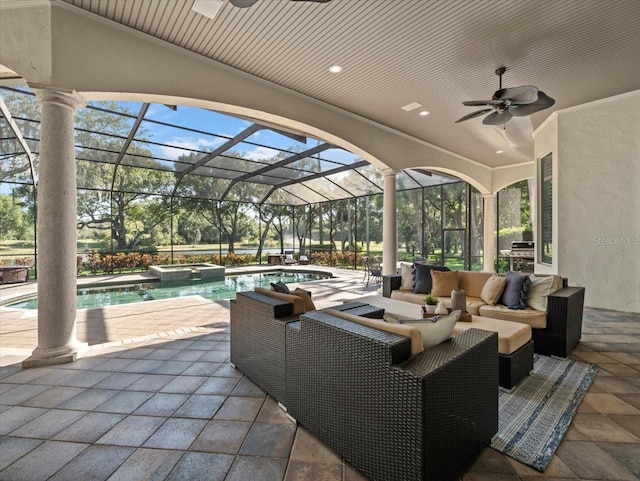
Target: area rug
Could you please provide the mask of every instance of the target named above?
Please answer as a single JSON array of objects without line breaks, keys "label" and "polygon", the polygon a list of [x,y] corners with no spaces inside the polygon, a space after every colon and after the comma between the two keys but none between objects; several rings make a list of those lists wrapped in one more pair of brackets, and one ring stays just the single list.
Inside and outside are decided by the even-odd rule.
[{"label": "area rug", "polygon": [[508,456],[541,472],[546,468],[565,434],[576,412],[579,405],[597,373],[598,366],[576,361],[556,359],[536,354],[534,358],[534,371],[511,392],[501,391],[499,395],[499,428],[491,443],[491,447]]}]

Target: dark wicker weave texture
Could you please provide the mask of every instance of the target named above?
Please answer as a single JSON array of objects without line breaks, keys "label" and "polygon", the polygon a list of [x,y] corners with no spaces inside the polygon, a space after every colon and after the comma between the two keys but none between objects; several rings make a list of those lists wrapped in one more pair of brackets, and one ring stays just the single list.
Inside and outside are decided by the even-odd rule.
[{"label": "dark wicker weave texture", "polygon": [[294,418],[372,480],[386,481],[437,480],[454,480],[466,470],[497,430],[497,393],[498,383],[497,334],[472,329],[417,356],[410,358],[410,342],[407,338],[339,319],[319,312],[302,315],[300,322],[287,325],[287,408]]},{"label": "dark wicker weave texture", "polygon": [[534,341],[530,341],[508,356],[499,354],[499,383],[500,387],[511,390],[525,377],[533,370]]},{"label": "dark wicker weave texture", "polygon": [[[230,324],[231,340],[230,345],[231,362],[253,381],[278,401],[286,405],[285,358],[285,329],[286,323],[297,319],[290,316],[292,312],[292,304],[254,292],[237,293],[236,299],[231,301],[230,312]],[[277,318],[282,315],[290,317]]]}]

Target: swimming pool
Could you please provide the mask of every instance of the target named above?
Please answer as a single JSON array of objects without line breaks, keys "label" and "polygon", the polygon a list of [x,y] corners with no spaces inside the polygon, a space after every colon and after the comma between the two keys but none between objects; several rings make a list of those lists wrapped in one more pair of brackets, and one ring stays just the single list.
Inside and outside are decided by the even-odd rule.
[{"label": "swimming pool", "polygon": [[[146,301],[198,295],[211,300],[217,300],[235,298],[236,292],[252,290],[256,287],[270,288],[270,282],[298,283],[330,278],[329,274],[322,273],[283,271],[273,272],[251,273],[226,276],[224,280],[208,282],[197,281],[175,282],[151,282],[122,285],[98,287],[78,287],[77,309],[94,308]],[[37,309],[37,297],[32,298],[8,304],[7,307],[23,309]]]}]

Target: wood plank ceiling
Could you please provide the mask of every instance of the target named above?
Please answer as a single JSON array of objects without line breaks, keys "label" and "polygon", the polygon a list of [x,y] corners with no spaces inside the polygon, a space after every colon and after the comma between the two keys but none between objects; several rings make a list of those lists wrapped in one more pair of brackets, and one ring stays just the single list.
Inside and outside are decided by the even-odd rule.
[{"label": "wood plank ceiling", "polygon": [[[334,0],[325,4],[279,0],[260,0],[251,8],[239,9],[225,1],[213,20],[191,10],[194,0],[63,0],[75,6],[283,86],[380,123],[463,156],[496,167],[534,160],[531,132],[553,111],[640,88],[640,0],[566,0],[546,1],[512,0]],[[535,85],[556,100],[556,106],[530,116],[512,119],[505,128],[483,125],[480,117],[457,125],[455,120],[474,110],[461,104],[463,100],[488,99],[499,86],[494,70],[503,65],[507,67],[503,86]],[[407,113],[401,107],[414,101],[424,107]],[[343,67],[341,74],[330,74],[328,68],[335,63]],[[418,110],[429,110],[430,115],[419,117]]]}]

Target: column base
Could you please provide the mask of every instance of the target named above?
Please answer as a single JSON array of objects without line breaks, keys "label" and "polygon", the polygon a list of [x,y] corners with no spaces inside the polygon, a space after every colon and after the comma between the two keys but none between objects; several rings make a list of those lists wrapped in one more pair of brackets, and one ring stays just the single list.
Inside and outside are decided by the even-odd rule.
[{"label": "column base", "polygon": [[30,357],[26,359],[22,362],[22,369],[47,366],[70,363],[75,361],[79,352],[88,347],[88,343],[82,343],[78,342],[71,347],[52,349],[46,349],[36,348]]}]

